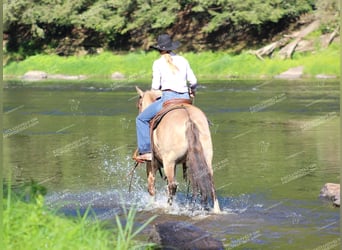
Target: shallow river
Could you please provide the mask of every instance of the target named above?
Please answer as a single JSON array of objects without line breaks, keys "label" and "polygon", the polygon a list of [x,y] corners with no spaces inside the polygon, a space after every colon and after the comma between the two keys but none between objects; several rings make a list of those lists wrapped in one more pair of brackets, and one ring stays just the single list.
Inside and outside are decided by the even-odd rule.
[{"label": "shallow river", "polygon": [[[190,212],[186,204],[187,187],[182,179],[181,172],[177,173],[179,187],[174,207],[166,207],[165,182],[158,178],[157,185],[158,195],[155,203],[151,204],[146,189],[145,169],[138,168],[133,179],[132,192],[128,193],[129,180],[127,176],[134,163],[131,156],[136,146],[135,125],[137,95],[133,86],[108,89],[85,88],[81,89],[41,89],[18,87],[4,89],[4,155],[5,177],[12,176],[12,182],[19,183],[33,179],[48,188],[46,202],[48,206],[56,207],[63,203],[62,212],[73,215],[77,209],[83,211],[90,205],[100,219],[114,221],[115,214],[122,214],[122,206],[137,206],[138,212],[136,220],[138,225],[154,214],[159,215],[154,222],[170,221],[186,221],[206,230],[222,241],[227,249],[336,249],[326,247],[339,245],[339,209],[319,198],[320,189],[327,182],[339,183],[339,82],[323,81],[303,82],[271,81],[232,81],[204,84],[199,89],[195,102],[207,115],[210,121],[214,148],[214,179],[223,215],[209,215],[201,211]],[[148,228],[141,237],[147,237]],[[149,85],[141,85],[144,90]]]}]

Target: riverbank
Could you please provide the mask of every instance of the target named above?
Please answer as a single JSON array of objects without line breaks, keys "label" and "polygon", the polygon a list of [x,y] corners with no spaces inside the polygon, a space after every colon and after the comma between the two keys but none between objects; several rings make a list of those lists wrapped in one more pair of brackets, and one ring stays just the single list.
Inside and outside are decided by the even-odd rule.
[{"label": "riverbank", "polygon": [[[149,82],[151,77],[151,69],[153,61],[159,57],[158,52],[136,52],[123,55],[104,52],[98,55],[93,55],[62,57],[54,55],[38,55],[29,57],[23,61],[17,62],[12,62],[4,66],[4,80],[9,84],[17,84],[24,81],[26,86],[30,84],[31,79],[25,78],[25,74],[31,71],[39,71],[47,74],[39,79],[41,85],[50,85],[62,80],[74,84],[81,84],[89,82],[101,82],[106,85],[110,85],[116,82],[123,84],[139,82]],[[199,81],[237,79],[272,79],[292,68],[302,68],[299,78],[339,78],[340,74],[340,51],[339,44],[332,44],[329,48],[320,50],[313,53],[296,53],[293,59],[289,60],[273,59],[268,58],[261,60],[254,55],[247,52],[238,55],[234,55],[222,52],[179,53],[188,59]]]},{"label": "riverbank", "polygon": [[134,224],[136,210],[132,209],[126,210],[125,225],[121,224],[119,217],[116,217],[116,228],[110,227],[104,222],[91,217],[93,216],[91,209],[88,209],[82,216],[78,211],[78,216],[72,217],[67,217],[58,213],[58,211],[52,211],[45,206],[43,196],[39,195],[32,202],[24,202],[16,198],[6,197],[8,198],[3,200],[4,205],[3,226],[4,246],[8,249],[26,250],[47,249],[109,249],[126,250],[139,246],[143,249],[151,249],[154,244],[137,241],[134,237],[149,223],[155,218],[148,219],[145,225],[140,225],[140,228],[136,228]]}]

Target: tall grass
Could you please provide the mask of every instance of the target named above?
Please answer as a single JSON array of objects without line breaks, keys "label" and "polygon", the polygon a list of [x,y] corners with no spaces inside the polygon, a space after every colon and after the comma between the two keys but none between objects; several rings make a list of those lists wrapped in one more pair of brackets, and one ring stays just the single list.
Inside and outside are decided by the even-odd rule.
[{"label": "tall grass", "polygon": [[[272,77],[292,67],[300,66],[304,66],[304,73],[309,77],[313,77],[318,74],[328,74],[340,76],[340,49],[338,44],[332,44],[329,48],[315,51],[315,53],[296,53],[293,59],[284,60],[267,58],[263,61],[259,60],[253,55],[246,52],[238,55],[234,55],[223,52],[210,52],[210,51],[198,53],[179,53],[188,59],[195,73],[199,79],[215,79],[240,78],[244,79]],[[61,57],[54,55],[38,55],[30,57],[23,61],[19,62],[12,62],[4,67],[4,75],[21,76],[29,70],[41,70],[51,74],[82,75],[86,75],[90,78],[105,79],[109,79],[112,73],[119,72],[125,75],[127,79],[131,82],[143,80],[150,80],[153,61],[159,57],[158,52],[141,52],[129,53],[125,55],[119,55],[108,52],[96,55]]]},{"label": "tall grass", "polygon": [[116,218],[116,230],[115,232],[105,227],[104,223],[96,220],[90,220],[88,217],[90,209],[82,216],[80,215],[75,218],[69,218],[58,215],[44,207],[44,199],[41,194],[37,194],[31,202],[24,202],[20,199],[12,194],[10,189],[4,203],[3,225],[4,245],[6,250],[35,250],[39,249],[64,250],[87,249],[92,250],[97,249],[101,250],[110,249],[123,250],[128,249],[132,249],[137,246],[141,249],[150,249],[152,245],[135,241],[134,239],[154,218],[154,216],[134,231],[134,222],[136,211],[133,207],[129,210],[125,209],[125,226],[123,226],[118,216]]},{"label": "tall grass", "polygon": [[[147,220],[144,224],[134,231],[134,220],[136,213],[136,209],[131,209],[127,210],[124,206],[124,213],[126,221],[126,224],[124,228],[122,225],[120,219],[117,215],[115,218],[116,219],[117,231],[117,250],[122,249],[131,249],[132,246],[134,246],[134,238],[150,223],[157,217],[153,216]],[[154,245],[152,244],[145,244],[146,247],[151,247]]]},{"label": "tall grass", "polygon": [[249,79],[258,78],[269,78],[281,73],[293,67],[304,66],[304,74],[309,77],[314,77],[319,74],[323,74],[340,76],[340,49],[338,45],[334,44],[327,49],[321,50],[314,53],[296,53],[292,59],[284,60],[273,58],[267,58],[263,61],[259,60],[253,55],[246,52],[239,55],[231,55],[221,52],[208,52],[197,54],[185,54],[191,63],[194,70],[200,78],[220,79],[235,78]]},{"label": "tall grass", "polygon": [[19,62],[13,62],[4,67],[4,74],[11,75],[15,75],[19,76],[31,70],[40,70],[52,74],[81,75],[86,75],[92,77],[99,77],[108,78],[113,72],[119,72],[128,75],[136,74],[139,72],[151,72],[151,63],[156,57],[157,53],[142,53],[122,55],[116,55],[105,51],[103,54],[95,55],[62,57],[55,55],[38,55],[30,57],[23,61]]},{"label": "tall grass", "polygon": [[102,230],[99,223],[89,224],[86,222],[85,217],[74,220],[59,217],[50,213],[43,208],[43,198],[39,197],[36,204],[15,201],[5,208],[4,213],[4,242],[7,249],[25,249],[29,250],[42,249],[109,249],[116,245],[114,237],[109,231]]}]

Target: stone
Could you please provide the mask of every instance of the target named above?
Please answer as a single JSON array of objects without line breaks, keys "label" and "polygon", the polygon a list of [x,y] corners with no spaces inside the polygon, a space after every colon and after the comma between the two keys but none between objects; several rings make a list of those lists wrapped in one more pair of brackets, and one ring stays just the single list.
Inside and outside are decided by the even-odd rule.
[{"label": "stone", "polygon": [[335,79],[338,77],[335,75],[331,75],[319,74],[315,76],[317,79]]},{"label": "stone", "polygon": [[125,77],[125,75],[119,72],[114,72],[111,76],[111,78],[117,80],[124,79]]},{"label": "stone", "polygon": [[326,183],[323,187],[320,192],[320,197],[322,197],[328,199],[332,201],[334,206],[340,207],[340,184],[330,183]]},{"label": "stone", "polygon": [[291,68],[284,72],[280,74],[275,76],[275,78],[280,79],[298,79],[302,77],[303,73],[304,66],[299,66],[297,67]]},{"label": "stone", "polygon": [[166,250],[173,250],[177,249],[186,250],[219,250],[224,249],[223,243],[220,241],[214,238],[207,232],[187,222],[176,222],[170,221],[154,225],[150,233],[149,241],[158,244],[161,249]]},{"label": "stone", "polygon": [[24,74],[22,78],[22,79],[30,81],[34,81],[46,79],[48,76],[48,74],[47,73],[43,71],[33,70],[34,71],[29,71]]},{"label": "stone", "polygon": [[49,77],[47,78],[52,79],[69,80],[83,80],[87,78],[85,75],[70,75],[56,74],[52,74],[47,76]]}]

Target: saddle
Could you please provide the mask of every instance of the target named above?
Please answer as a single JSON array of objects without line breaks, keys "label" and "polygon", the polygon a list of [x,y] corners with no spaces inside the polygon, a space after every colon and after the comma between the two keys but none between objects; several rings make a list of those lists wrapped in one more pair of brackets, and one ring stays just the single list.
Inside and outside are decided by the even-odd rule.
[{"label": "saddle", "polygon": [[[181,108],[185,109],[187,105],[192,105],[192,100],[190,99],[176,98],[167,101],[163,103],[163,107],[155,116],[150,122],[150,127],[151,143],[151,147],[153,147],[153,130],[157,127],[164,116],[169,112],[176,109],[181,109]],[[141,161],[137,160],[138,153],[138,149],[136,149],[132,157],[137,163],[141,163],[144,161]]]},{"label": "saddle", "polygon": [[150,122],[150,131],[151,137],[152,139],[153,130],[157,127],[164,116],[169,112],[173,110],[178,109],[186,108],[187,105],[192,105],[192,100],[190,99],[175,98],[167,101],[163,103],[163,107],[155,116]]}]

